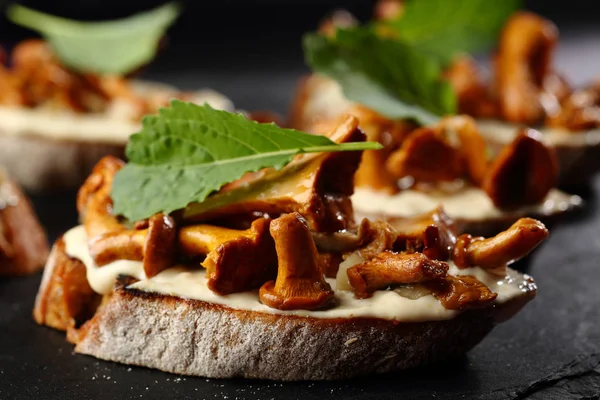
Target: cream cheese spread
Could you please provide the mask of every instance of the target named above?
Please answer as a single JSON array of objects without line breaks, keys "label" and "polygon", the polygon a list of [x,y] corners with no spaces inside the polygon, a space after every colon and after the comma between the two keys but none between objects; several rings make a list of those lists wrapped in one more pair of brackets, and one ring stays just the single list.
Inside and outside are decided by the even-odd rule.
[{"label": "cream cheese spread", "polygon": [[[551,147],[559,146],[572,147],[579,147],[596,146],[600,144],[600,129],[593,129],[588,131],[578,132],[571,132],[565,129],[547,128],[535,128],[542,133],[542,141],[547,145]],[[490,139],[494,139],[503,144],[507,144],[511,142],[517,134],[519,130],[519,125],[496,120],[478,120],[477,124],[483,136]]]},{"label": "cream cheese spread", "polygon": [[[109,107],[106,113],[76,113],[69,110],[61,109],[32,108],[0,106],[0,133],[5,136],[39,136],[61,140],[85,141],[112,144],[125,144],[129,136],[139,130],[141,125],[137,122],[131,121],[129,105],[115,100]],[[214,91],[206,89],[195,92],[191,101],[198,104],[209,103],[213,108],[233,111],[233,105],[228,98]]]},{"label": "cream cheese spread", "polygon": [[[495,207],[488,195],[482,189],[475,187],[465,187],[452,192],[423,192],[409,189],[403,190],[397,194],[391,195],[364,188],[357,188],[352,198],[353,206],[358,217],[365,215],[383,215],[399,217],[409,217],[429,212],[441,205],[446,213],[453,219],[476,220],[481,220],[500,217],[508,213]],[[567,194],[556,189],[552,189],[542,203],[520,208],[510,212],[516,215],[551,215],[565,211],[581,204],[582,200],[580,197]]]},{"label": "cream cheese spread", "polygon": [[[268,307],[259,301],[258,290],[221,296],[214,293],[208,288],[204,269],[194,269],[178,266],[166,270],[151,278],[145,276],[141,262],[121,260],[99,267],[95,265],[89,253],[87,237],[83,226],[78,226],[65,233],[64,238],[67,254],[71,257],[81,260],[86,267],[88,280],[93,290],[101,294],[110,293],[118,275],[130,275],[140,280],[128,288],[208,302],[222,305],[230,308],[267,313],[322,318],[345,318],[368,317],[407,322],[412,322],[453,319],[460,312],[445,309],[433,295],[426,295],[414,300],[404,297],[393,291],[378,291],[369,299],[356,299],[352,291],[344,290],[336,290],[336,279],[327,279],[335,293],[336,307],[322,311],[308,311],[304,310],[282,311]],[[450,274],[457,275],[472,275],[484,283],[494,292],[499,293],[495,303],[500,304],[518,296],[529,290],[530,285],[526,276],[510,269],[506,270],[506,276],[500,276],[478,268],[459,269],[451,263]]]}]

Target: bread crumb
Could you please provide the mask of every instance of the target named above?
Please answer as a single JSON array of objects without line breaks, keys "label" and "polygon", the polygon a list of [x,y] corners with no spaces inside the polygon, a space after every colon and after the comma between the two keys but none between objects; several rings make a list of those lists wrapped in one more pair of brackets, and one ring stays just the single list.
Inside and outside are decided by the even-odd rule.
[{"label": "bread crumb", "polygon": [[358,338],[356,337],[354,337],[349,339],[345,342],[346,347],[348,345],[350,345],[358,341]]}]

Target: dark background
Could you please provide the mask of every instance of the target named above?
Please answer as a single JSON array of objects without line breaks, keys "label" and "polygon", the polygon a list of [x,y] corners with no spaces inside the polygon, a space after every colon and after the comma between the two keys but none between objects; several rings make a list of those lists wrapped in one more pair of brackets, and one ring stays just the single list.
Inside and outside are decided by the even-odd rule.
[{"label": "dark background", "polygon": [[[405,399],[597,399],[600,394],[600,178],[589,188],[576,188],[587,200],[586,208],[568,218],[552,232],[550,239],[530,260],[517,266],[535,277],[540,289],[537,298],[514,319],[498,327],[478,346],[465,357],[447,364],[388,376],[380,376],[333,383],[283,383],[237,380],[214,380],[180,377],[151,370],[110,363],[74,354],[63,333],[35,325],[31,317],[34,297],[41,276],[0,280],[0,400],[157,398],[164,399],[287,399],[320,400],[325,398],[356,399],[400,398]],[[282,113],[286,111],[298,78],[307,71],[303,64],[300,40],[302,33],[314,29],[321,17],[334,8],[345,7],[364,20],[369,19],[373,1],[293,0],[198,0],[185,2],[184,13],[169,32],[167,46],[141,77],[168,82],[186,89],[211,87],[229,96],[238,107],[246,109],[274,109]],[[526,1],[526,7],[555,21],[562,34],[554,65],[576,84],[581,84],[600,73],[600,0]],[[128,0],[89,0],[37,1],[21,2],[34,8],[67,17],[85,19],[105,19],[123,16],[158,5],[158,1]],[[36,209],[52,240],[77,223],[72,193],[34,199]],[[35,35],[4,20],[0,22],[0,43],[9,47],[18,40]],[[488,0],[491,6],[501,0]]]},{"label": "dark background", "polygon": [[[184,6],[182,15],[169,31],[166,46],[156,59],[144,72],[143,77],[167,81],[185,89],[212,87],[231,97],[237,106],[244,109],[274,109],[283,114],[287,109],[297,77],[306,72],[300,45],[302,33],[315,29],[320,19],[335,8],[345,8],[364,21],[370,18],[375,1],[363,0],[190,0],[181,2]],[[569,78],[576,84],[583,84],[594,76],[600,64],[600,0],[572,0],[568,1],[526,0],[524,7],[554,20],[561,31],[562,39],[558,50],[559,56],[558,70],[569,70]],[[19,3],[60,16],[85,20],[98,20],[122,17],[160,5],[166,0],[26,0]],[[36,35],[35,33],[16,26],[5,20],[0,22],[0,43],[9,46],[17,40]],[[572,53],[585,56],[578,62],[567,62],[573,59]],[[496,2],[501,0],[489,0],[491,7]]]}]

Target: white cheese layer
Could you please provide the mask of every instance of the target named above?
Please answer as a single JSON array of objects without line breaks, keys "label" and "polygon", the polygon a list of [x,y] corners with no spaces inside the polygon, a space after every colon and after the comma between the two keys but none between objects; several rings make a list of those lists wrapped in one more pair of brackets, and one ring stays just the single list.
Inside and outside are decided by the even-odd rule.
[{"label": "white cheese layer", "polygon": [[[125,144],[131,134],[136,132],[142,127],[139,123],[131,120],[131,111],[128,104],[116,101],[109,106],[107,113],[76,113],[69,110],[61,109],[10,107],[0,106],[0,134],[7,136],[37,136],[69,141],[88,141],[94,143]],[[233,111],[233,105],[228,98],[212,90],[201,90],[194,93],[193,102],[199,104],[209,103],[213,108]]]},{"label": "white cheese layer", "polygon": [[[547,145],[551,147],[559,146],[572,147],[579,147],[596,146],[600,144],[600,129],[593,129],[588,131],[578,132],[571,132],[565,129],[549,128],[535,128],[542,133],[542,141]],[[497,141],[503,144],[507,144],[511,142],[519,131],[519,125],[496,120],[478,120],[477,124],[483,136]]]},{"label": "white cheese layer", "polygon": [[[130,275],[140,280],[128,288],[214,303],[237,309],[269,313],[321,318],[346,318],[369,317],[406,322],[445,320],[455,317],[460,312],[445,309],[433,295],[426,295],[415,300],[408,299],[393,291],[377,291],[370,299],[356,299],[352,291],[342,290],[335,290],[335,279],[327,279],[335,291],[337,306],[331,309],[322,311],[308,311],[304,310],[286,311],[277,310],[260,303],[257,291],[238,293],[223,296],[213,293],[207,286],[207,280],[203,269],[197,270],[181,267],[170,268],[149,279],[145,277],[141,262],[120,260],[101,267],[95,265],[89,253],[86,233],[81,225],[66,232],[64,238],[67,254],[82,261],[86,267],[88,280],[93,290],[101,294],[111,293],[116,279],[120,275]],[[451,264],[450,275],[474,275],[494,292],[498,293],[496,304],[503,303],[522,294],[528,290],[527,276],[507,268],[507,276],[498,276],[479,268],[470,268],[461,270]]]},{"label": "white cheese layer", "polygon": [[[363,188],[357,188],[352,198],[353,206],[357,216],[366,215],[382,215],[400,217],[408,217],[429,212],[441,205],[449,216],[454,219],[481,220],[503,216],[508,214],[495,207],[488,195],[478,187],[466,187],[454,192],[424,192],[413,190],[403,190],[397,194],[391,195]],[[581,204],[582,199],[577,196],[570,195],[553,188],[542,203],[535,205],[520,208],[510,212],[520,216],[535,214],[548,215],[559,213]]]}]

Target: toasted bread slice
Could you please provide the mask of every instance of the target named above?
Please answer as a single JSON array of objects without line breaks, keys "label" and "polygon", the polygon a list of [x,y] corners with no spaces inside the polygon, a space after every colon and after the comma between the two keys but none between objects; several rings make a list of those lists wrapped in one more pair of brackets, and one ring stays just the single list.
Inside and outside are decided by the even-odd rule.
[{"label": "toasted bread slice", "polygon": [[35,321],[39,324],[66,331],[77,326],[91,317],[94,313],[99,304],[101,296],[95,293],[91,288],[86,277],[86,268],[82,262],[66,254],[64,241],[61,236],[55,243],[49,256],[35,303],[34,314]]},{"label": "toasted bread slice", "polygon": [[98,303],[100,295],[92,295],[86,282],[82,281],[83,264],[67,255],[63,241],[59,240],[52,251],[37,299],[34,314],[38,323],[69,331],[69,339],[76,344],[75,351],[102,359],[157,369],[178,374],[220,378],[238,377],[281,380],[321,380],[340,379],[373,373],[382,373],[415,367],[462,355],[483,339],[496,323],[501,322],[515,314],[535,295],[535,291],[524,291],[522,295],[502,304],[465,312],[450,320],[407,323],[376,318],[318,318],[235,309],[207,302],[141,291],[127,287],[135,280],[125,277],[120,278],[111,294],[106,296],[94,316],[77,329],[77,325]]},{"label": "toasted bread slice", "polygon": [[49,249],[46,235],[38,220],[34,210],[29,200],[16,183],[10,179],[0,169],[0,276],[10,276],[30,274],[42,268],[47,258]]},{"label": "toasted bread slice", "polygon": [[[600,169],[600,129],[595,129],[585,132],[571,132],[564,130],[540,128],[543,134],[543,142],[549,147],[555,149],[560,170],[559,181],[559,186],[587,183]],[[332,80],[323,76],[311,75],[300,80],[297,90],[295,99],[290,112],[290,120],[293,128],[310,131],[315,124],[325,120],[333,119],[346,111],[354,104],[344,97],[339,85]],[[519,125],[490,120],[481,120],[477,122],[481,133],[492,148],[496,150],[510,143],[519,132]]]}]

